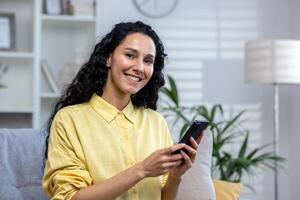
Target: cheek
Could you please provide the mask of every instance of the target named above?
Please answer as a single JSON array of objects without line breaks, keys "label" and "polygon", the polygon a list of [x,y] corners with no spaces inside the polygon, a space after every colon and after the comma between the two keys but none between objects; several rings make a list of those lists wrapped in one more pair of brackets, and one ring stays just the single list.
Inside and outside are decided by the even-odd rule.
[{"label": "cheek", "polygon": [[132,65],[131,61],[123,57],[119,59],[118,64],[118,66],[119,64],[121,68],[126,68],[131,65]]},{"label": "cheek", "polygon": [[148,80],[152,77],[154,69],[153,67],[148,67],[150,68],[145,68],[145,72],[144,72],[146,77],[147,77]]},{"label": "cheek", "polygon": [[127,60],[129,59],[126,59],[122,57],[118,59],[112,61],[111,67],[114,68],[116,69],[114,70],[122,70],[128,68],[129,64],[130,66],[130,61]]}]

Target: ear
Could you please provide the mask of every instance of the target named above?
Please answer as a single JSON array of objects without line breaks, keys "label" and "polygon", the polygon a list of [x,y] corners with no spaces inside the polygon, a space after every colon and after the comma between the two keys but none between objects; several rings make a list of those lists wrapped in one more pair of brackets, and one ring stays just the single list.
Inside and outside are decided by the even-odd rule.
[{"label": "ear", "polygon": [[110,54],[108,58],[106,60],[106,65],[109,69],[111,66],[112,54]]}]

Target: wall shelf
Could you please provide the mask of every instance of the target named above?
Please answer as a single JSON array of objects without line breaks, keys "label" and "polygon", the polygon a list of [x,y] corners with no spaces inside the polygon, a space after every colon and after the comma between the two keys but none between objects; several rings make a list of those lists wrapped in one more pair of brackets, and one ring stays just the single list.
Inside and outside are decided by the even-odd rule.
[{"label": "wall shelf", "polygon": [[3,113],[7,114],[10,113],[19,114],[17,113],[24,114],[31,114],[33,113],[33,109],[31,108],[0,108],[0,112],[1,114]]},{"label": "wall shelf", "polygon": [[31,52],[14,52],[4,51],[0,51],[0,58],[5,59],[32,59],[34,58],[34,54]]},{"label": "wall shelf", "polygon": [[46,22],[48,21],[61,22],[59,21],[64,22],[95,22],[96,20],[97,19],[93,16],[79,16],[73,15],[75,16],[65,15],[49,15],[43,14],[42,16],[42,20]]}]

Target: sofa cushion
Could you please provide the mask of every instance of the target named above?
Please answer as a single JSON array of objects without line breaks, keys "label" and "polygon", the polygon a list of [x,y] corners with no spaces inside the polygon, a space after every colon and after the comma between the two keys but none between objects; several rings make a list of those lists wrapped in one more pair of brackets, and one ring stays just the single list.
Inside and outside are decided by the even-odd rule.
[{"label": "sofa cushion", "polygon": [[39,200],[48,199],[43,193],[41,185],[41,180],[43,173],[43,153],[45,137],[40,131],[31,129],[0,129],[0,200],[12,200],[10,199],[18,200],[33,200],[37,199]]},{"label": "sofa cushion", "polygon": [[209,131],[205,131],[205,133],[199,146],[197,152],[197,156],[193,165],[184,175],[182,179],[181,185],[178,192],[177,200],[214,200],[216,199],[214,186],[211,178],[212,144],[212,133]]}]

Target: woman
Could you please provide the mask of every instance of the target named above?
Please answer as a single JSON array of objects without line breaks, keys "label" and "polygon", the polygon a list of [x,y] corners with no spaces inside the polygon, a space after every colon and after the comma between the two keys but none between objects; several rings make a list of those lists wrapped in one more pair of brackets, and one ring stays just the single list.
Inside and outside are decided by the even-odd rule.
[{"label": "woman", "polygon": [[[119,23],[97,44],[88,62],[84,64],[57,104],[49,121],[48,128],[50,133],[47,139],[46,160],[45,171],[43,179],[43,188],[48,195],[54,199],[70,199],[77,200],[82,199],[86,200],[91,199],[117,199],[121,200],[130,199],[154,200],[161,199],[175,199],[177,190],[182,176],[191,165],[195,157],[199,141],[191,140],[193,148],[183,144],[172,145],[171,140],[166,122],[156,111],[159,88],[164,85],[163,71],[165,55],[164,48],[159,38],[151,27],[141,22],[133,23]],[[171,154],[179,149],[181,154]]]}]

